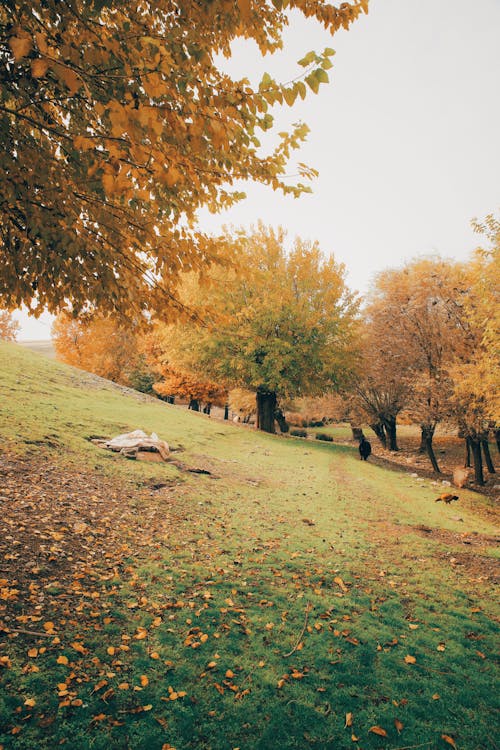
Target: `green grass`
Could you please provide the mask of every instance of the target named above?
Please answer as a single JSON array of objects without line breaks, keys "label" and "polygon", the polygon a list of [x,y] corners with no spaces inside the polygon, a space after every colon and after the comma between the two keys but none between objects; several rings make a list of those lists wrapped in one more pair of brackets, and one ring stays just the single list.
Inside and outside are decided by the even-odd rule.
[{"label": "green grass", "polygon": [[[359,461],[355,448],[270,436],[123,392],[111,385],[11,345],[0,345],[1,435],[4,446],[25,465],[39,466],[41,459],[60,468],[62,480],[77,477],[81,491],[76,510],[65,505],[65,513],[88,511],[95,476],[116,500],[107,504],[105,490],[94,530],[103,529],[109,557],[91,558],[92,548],[70,551],[65,574],[46,575],[38,620],[31,596],[5,599],[6,611],[27,629],[40,630],[48,619],[54,623],[57,640],[18,633],[0,637],[0,653],[10,658],[10,666],[1,669],[0,746],[50,750],[62,743],[72,748],[244,750],[423,748],[452,747],[441,735],[451,736],[459,750],[496,750],[495,644],[498,612],[486,571],[494,562],[492,503],[478,494],[460,491],[460,502],[450,507],[433,502],[440,490],[428,480],[418,483],[411,476]],[[134,428],[155,431],[173,446],[183,445],[182,463],[209,469],[213,475],[191,475],[168,464],[140,464],[103,451],[88,441],[88,435],[111,435]],[[167,489],[151,492],[150,481],[167,482]],[[47,649],[33,658],[26,655],[32,647]],[[368,731],[377,726],[386,730],[386,738]],[[54,509],[61,492],[54,487]],[[29,569],[29,549],[22,562]],[[15,518],[10,531],[15,545]]]}]

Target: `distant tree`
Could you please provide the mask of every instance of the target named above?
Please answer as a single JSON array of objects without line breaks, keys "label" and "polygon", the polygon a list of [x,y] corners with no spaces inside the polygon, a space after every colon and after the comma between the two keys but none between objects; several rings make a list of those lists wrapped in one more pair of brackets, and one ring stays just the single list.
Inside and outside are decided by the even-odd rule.
[{"label": "distant tree", "polygon": [[421,428],[421,450],[426,451],[435,471],[440,471],[433,448],[433,437],[437,424],[451,417],[450,399],[452,391],[452,383],[448,373],[450,367],[468,348],[470,336],[463,316],[463,302],[468,288],[463,264],[432,257],[416,259],[399,269],[390,269],[379,274],[370,297],[369,316],[378,325],[375,343],[380,349],[380,366],[387,375],[390,365],[395,369],[391,374],[399,378],[405,392],[403,404],[406,415]]},{"label": "distant tree", "polygon": [[483,223],[475,222],[475,229],[486,238],[489,247],[477,249],[468,268],[468,292],[463,301],[463,313],[469,336],[469,344],[463,358],[451,368],[450,373],[453,380],[453,401],[455,413],[462,434],[470,446],[473,455],[476,484],[484,484],[482,453],[490,473],[494,473],[494,465],[489,452],[488,435],[492,427],[497,430],[500,425],[500,305],[499,293],[500,285],[500,222],[490,214]]},{"label": "distant tree", "polygon": [[215,383],[180,369],[166,367],[160,372],[162,380],[154,383],[153,388],[156,393],[162,396],[175,396],[183,399],[187,399],[189,408],[195,411],[200,411],[201,405],[205,404],[205,410],[209,413],[212,406],[223,406],[227,400],[227,390]]},{"label": "distant tree", "polygon": [[16,340],[17,334],[20,330],[20,324],[12,318],[12,316],[9,312],[0,310],[0,339],[8,341],[12,341]]},{"label": "distant tree", "polygon": [[[217,66],[221,55],[229,56],[234,39],[253,39],[263,55],[281,48],[284,28],[294,22],[288,8],[320,22],[331,34],[350,25],[367,7],[368,0],[345,1],[338,8],[322,0],[205,0],[97,0],[45,1],[9,0],[0,4],[0,197],[0,303],[11,309],[23,302],[37,314],[46,307],[56,313],[70,301],[75,312],[86,310],[89,303],[107,313],[119,311],[134,316],[142,309],[177,310],[175,288],[179,273],[198,269],[222,256],[221,244],[192,229],[196,212],[203,205],[215,212],[244,197],[234,186],[241,180],[252,180],[297,196],[307,188],[300,181],[294,184],[285,178],[290,154],[305,139],[308,128],[299,122],[289,133],[277,133],[277,144],[270,154],[259,148],[258,134],[274,128],[273,106],[290,105],[327,81],[333,50],[307,54],[300,62],[303,75],[290,74],[291,83],[279,84],[266,73],[255,87],[246,79],[234,80]],[[314,171],[299,166],[302,179]]]},{"label": "distant tree", "polygon": [[110,316],[86,315],[75,318],[68,312],[58,314],[52,328],[52,337],[57,358],[62,361],[116,382],[151,393],[151,384],[158,376],[147,368],[140,344],[143,334],[143,328],[126,323]]},{"label": "distant tree", "polygon": [[354,359],[354,331],[357,303],[346,287],[344,267],[322,254],[317,244],[297,240],[288,254],[284,248],[285,234],[282,230],[272,231],[261,224],[249,234],[241,232],[232,239],[237,266],[224,272],[214,270],[207,283],[190,289],[190,302],[199,319],[205,321],[203,327],[190,322],[168,328],[164,351],[172,367],[181,366],[193,372],[205,375],[229,388],[239,387],[256,392],[257,427],[273,433],[281,399],[322,392],[339,387],[351,370]]}]

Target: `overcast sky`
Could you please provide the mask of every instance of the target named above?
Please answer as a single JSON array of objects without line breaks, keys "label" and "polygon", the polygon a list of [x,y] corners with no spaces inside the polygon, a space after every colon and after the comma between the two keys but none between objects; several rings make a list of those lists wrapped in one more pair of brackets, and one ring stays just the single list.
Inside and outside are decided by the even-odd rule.
[{"label": "overcast sky", "polygon": [[[470,221],[500,209],[500,0],[370,0],[370,11],[345,32],[339,32],[333,39],[317,25],[294,14],[283,54],[261,59],[253,45],[238,45],[233,60],[224,63],[233,75],[257,81],[265,70],[282,82],[291,80],[303,71],[295,62],[311,49],[321,50],[328,45],[336,50],[329,84],[277,118],[279,130],[298,120],[306,121],[312,131],[296,159],[320,170],[320,176],[312,184],[313,193],[296,200],[260,186],[248,186],[246,201],[221,215],[200,214],[201,229],[217,232],[224,224],[248,227],[259,219],[272,226],[283,225],[291,235],[319,241],[321,248],[346,265],[349,286],[363,293],[378,270],[400,264],[418,255],[432,253],[464,260],[479,242],[470,227]],[[19,314],[23,328],[19,339],[50,338],[50,317],[37,322]]]}]

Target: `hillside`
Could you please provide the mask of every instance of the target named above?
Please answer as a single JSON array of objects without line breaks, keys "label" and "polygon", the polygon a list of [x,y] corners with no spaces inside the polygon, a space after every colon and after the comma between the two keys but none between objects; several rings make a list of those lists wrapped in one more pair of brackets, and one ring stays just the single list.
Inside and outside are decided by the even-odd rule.
[{"label": "hillside", "polygon": [[[13,345],[0,343],[1,528],[0,541],[0,747],[51,749],[63,743],[72,748],[257,750],[299,748],[495,748],[497,732],[494,721],[495,640],[499,615],[492,589],[498,572],[494,505],[485,497],[461,489],[459,501],[448,506],[434,501],[442,490],[430,481],[360,461],[354,449],[262,434],[171,406]],[[156,433],[174,449],[175,464],[129,461],[90,442],[92,436],[108,437],[138,428]]]}]

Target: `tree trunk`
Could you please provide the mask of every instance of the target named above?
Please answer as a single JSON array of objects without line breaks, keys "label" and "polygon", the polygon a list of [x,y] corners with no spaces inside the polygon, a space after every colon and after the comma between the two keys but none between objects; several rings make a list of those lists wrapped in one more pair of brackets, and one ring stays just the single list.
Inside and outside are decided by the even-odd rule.
[{"label": "tree trunk", "polygon": [[479,438],[475,437],[469,437],[471,447],[474,464],[475,481],[479,485],[484,485],[484,480],[482,459],[481,448],[481,442]]},{"label": "tree trunk", "polygon": [[209,415],[210,417],[211,409],[211,403],[207,403],[203,409],[203,413]]},{"label": "tree trunk", "polygon": [[277,400],[276,393],[259,389],[256,395],[257,413],[256,428],[269,433],[275,433],[275,415]]},{"label": "tree trunk", "polygon": [[481,435],[480,440],[481,445],[482,449],[484,455],[485,463],[490,474],[495,473],[495,469],[492,460],[490,451],[489,449],[488,434],[487,432]]},{"label": "tree trunk", "polygon": [[464,467],[466,468],[470,468],[471,466],[471,439],[468,435],[464,439],[465,444],[465,448]]},{"label": "tree trunk", "polygon": [[389,451],[399,451],[399,448],[397,444],[397,423],[395,417],[390,416],[383,419],[383,423],[389,440]]},{"label": "tree trunk", "polygon": [[500,452],[500,428],[498,428],[494,430],[496,443],[499,454]]},{"label": "tree trunk", "polygon": [[435,428],[431,425],[421,425],[421,440],[424,444],[426,452],[431,462],[433,468],[436,473],[441,473],[434,451],[433,446],[433,439]]},{"label": "tree trunk", "polygon": [[199,412],[198,411],[200,410],[199,404],[199,401],[196,399],[191,399],[189,403],[188,409]]},{"label": "tree trunk", "polygon": [[427,429],[425,425],[421,425],[421,431],[420,440],[419,451],[418,449],[419,454],[423,454],[427,452],[426,430]]},{"label": "tree trunk", "polygon": [[284,413],[281,408],[277,407],[275,411],[275,420],[278,422],[281,433],[287,433],[289,430],[289,426],[286,420]]},{"label": "tree trunk", "polygon": [[229,404],[226,403],[224,407],[224,420],[228,420],[229,418]]},{"label": "tree trunk", "polygon": [[370,425],[370,427],[376,435],[380,441],[383,447],[386,448],[387,446],[387,439],[386,434],[383,423],[379,421]]}]

